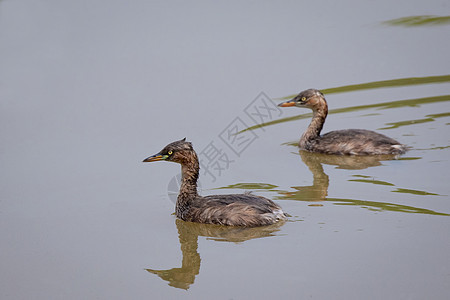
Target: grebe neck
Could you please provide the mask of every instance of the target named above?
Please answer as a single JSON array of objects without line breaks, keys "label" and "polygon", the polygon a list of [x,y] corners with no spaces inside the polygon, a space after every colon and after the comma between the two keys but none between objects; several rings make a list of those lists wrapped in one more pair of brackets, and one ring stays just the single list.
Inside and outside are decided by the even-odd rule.
[{"label": "grebe neck", "polygon": [[313,112],[313,116],[311,122],[308,127],[306,131],[303,134],[301,138],[299,143],[300,147],[304,147],[308,142],[319,137],[325,121],[328,111],[327,107],[326,106],[318,109],[314,109]]},{"label": "grebe neck", "polygon": [[197,186],[197,182],[199,175],[199,165],[197,156],[195,155],[189,162],[182,164],[181,168],[182,174],[181,184],[179,194],[177,198],[176,209],[176,215],[181,217],[184,211],[188,209],[192,200],[198,197]]}]

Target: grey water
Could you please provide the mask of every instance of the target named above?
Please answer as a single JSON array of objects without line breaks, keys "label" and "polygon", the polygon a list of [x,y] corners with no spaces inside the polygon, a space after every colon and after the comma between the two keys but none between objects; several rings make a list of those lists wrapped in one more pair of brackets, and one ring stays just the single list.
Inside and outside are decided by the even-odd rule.
[{"label": "grey water", "polygon": [[[0,9],[0,299],[8,299],[292,299],[448,299],[450,287],[450,202],[449,173],[450,59],[450,3],[446,1],[258,1],[65,1],[23,1],[1,0]],[[173,216],[180,166],[163,162],[144,164],[142,160],[173,141],[186,137],[192,142],[201,160],[200,182],[202,195],[251,191],[274,200],[290,215],[287,222],[260,228],[236,228],[183,222]],[[331,110],[322,132],[348,128],[364,128],[383,133],[409,146],[411,150],[399,157],[342,157],[302,152],[295,146],[312,115],[301,108],[278,108],[276,104],[309,87],[323,90]]]}]

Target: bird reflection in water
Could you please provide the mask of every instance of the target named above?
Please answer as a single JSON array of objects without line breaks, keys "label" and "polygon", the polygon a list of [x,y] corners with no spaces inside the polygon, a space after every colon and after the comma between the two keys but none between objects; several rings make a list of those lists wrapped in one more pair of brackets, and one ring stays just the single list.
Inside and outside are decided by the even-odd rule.
[{"label": "bird reflection in water", "polygon": [[[382,165],[381,161],[391,160],[396,158],[396,155],[380,155],[358,156],[346,156],[330,155],[305,151],[300,149],[299,154],[304,164],[306,165],[313,175],[313,184],[310,186],[300,186],[292,187],[296,191],[278,191],[281,196],[275,197],[278,199],[291,199],[307,201],[318,202],[327,200],[329,181],[329,176],[324,171],[322,164],[333,165],[338,166],[335,168],[353,170],[359,170]],[[322,206],[318,203],[312,204],[310,206]]]},{"label": "bird reflection in water", "polygon": [[285,221],[281,221],[271,225],[258,227],[247,227],[227,226],[189,222],[177,219],[175,221],[178,231],[182,255],[182,260],[181,267],[164,270],[146,269],[149,272],[157,275],[162,279],[169,282],[167,283],[173,287],[187,290],[194,283],[196,275],[199,274],[201,259],[198,250],[198,237],[203,236],[210,240],[228,242],[240,243],[252,239],[275,236]]},{"label": "bird reflection in water", "polygon": [[[287,191],[277,190],[278,194],[275,198],[281,200],[297,200],[310,202],[309,206],[322,206],[321,202],[325,201],[340,205],[350,205],[359,206],[374,211],[392,211],[406,213],[415,213],[431,215],[449,216],[449,214],[435,211],[428,209],[393,203],[379,201],[356,199],[334,198],[328,197],[329,176],[324,172],[322,164],[335,165],[337,169],[360,170],[372,167],[381,166],[383,161],[397,159],[397,156],[393,155],[359,156],[345,156],[329,155],[309,152],[301,150],[299,153],[302,160],[309,169],[313,175],[313,186],[296,186],[291,188],[295,191]],[[385,186],[394,186],[396,185],[384,181],[363,179],[348,180],[348,181],[378,184]],[[415,192],[415,194],[430,195],[439,195],[420,191],[410,190],[406,189],[406,191]],[[399,160],[421,159],[419,158],[409,157],[411,158],[400,158]],[[393,191],[405,190],[403,189],[398,189]],[[368,177],[366,176],[357,176],[360,177]]]}]

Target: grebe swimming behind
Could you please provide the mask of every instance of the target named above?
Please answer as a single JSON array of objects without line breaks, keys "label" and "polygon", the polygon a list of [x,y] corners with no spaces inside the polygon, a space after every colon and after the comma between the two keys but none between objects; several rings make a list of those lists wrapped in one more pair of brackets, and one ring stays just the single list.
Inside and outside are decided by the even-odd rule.
[{"label": "grebe swimming behind", "polygon": [[353,155],[363,155],[404,154],[408,148],[397,141],[384,135],[369,130],[359,129],[338,130],[329,132],[321,136],[320,133],[328,113],[328,106],[323,94],[319,90],[313,89],[308,89],[298,94],[297,96],[290,100],[279,104],[280,107],[284,107],[293,106],[310,108],[313,112],[312,120],[306,131],[303,134],[299,142],[300,149],[312,152],[316,152],[328,154]]},{"label": "grebe swimming behind", "polygon": [[186,142],[184,139],[169,144],[158,153],[145,159],[144,162],[151,162],[163,160],[175,162],[181,164],[182,180],[179,193],[176,204],[176,216],[182,220],[194,222],[238,226],[258,226],[274,224],[278,221],[287,218],[279,205],[268,199],[263,197],[250,194],[213,195],[204,197],[197,194],[197,181],[199,174],[199,163],[198,158],[190,142]]}]

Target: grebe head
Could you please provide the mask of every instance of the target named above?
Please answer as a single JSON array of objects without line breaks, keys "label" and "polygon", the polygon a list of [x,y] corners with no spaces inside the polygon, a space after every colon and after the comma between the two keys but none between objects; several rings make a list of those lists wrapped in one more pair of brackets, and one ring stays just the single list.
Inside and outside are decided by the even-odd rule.
[{"label": "grebe head", "polygon": [[307,90],[300,92],[297,96],[292,99],[282,103],[278,104],[278,106],[283,107],[288,107],[292,106],[301,107],[306,107],[315,110],[321,107],[325,104],[326,106],[326,102],[324,96],[319,90],[315,89],[307,89]]},{"label": "grebe head", "polygon": [[170,161],[182,164],[190,160],[195,153],[191,143],[186,141],[186,137],[184,139],[177,141],[171,143],[166,146],[158,153],[147,158],[142,161],[145,162],[151,162],[164,160],[166,161]]}]

